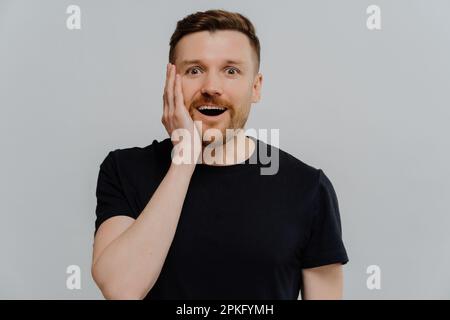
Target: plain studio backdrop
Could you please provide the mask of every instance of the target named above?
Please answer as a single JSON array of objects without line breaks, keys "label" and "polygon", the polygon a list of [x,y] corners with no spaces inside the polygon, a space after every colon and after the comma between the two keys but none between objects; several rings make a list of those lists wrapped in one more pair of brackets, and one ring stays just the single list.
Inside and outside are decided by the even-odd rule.
[{"label": "plain studio backdrop", "polygon": [[[0,298],[98,299],[102,297],[90,275],[96,201],[95,190],[99,166],[110,150],[143,145],[169,137],[161,123],[163,90],[170,37],[178,20],[193,12],[219,8],[242,13],[254,23],[262,46],[261,71],[264,77],[261,102],[253,106],[246,128],[280,128],[280,147],[306,163],[323,170],[333,183],[339,199],[344,241],[351,261],[345,267],[345,299],[450,298],[450,202],[449,142],[450,98],[450,3],[446,1],[360,1],[55,1],[36,1],[0,0],[0,145],[1,149],[0,184],[1,205],[0,242]],[[377,4],[381,10],[381,30],[369,30],[366,25],[368,5]],[[81,29],[69,30],[66,26],[68,5],[78,5],[81,10]],[[78,265],[81,271],[81,289],[69,290],[66,286],[69,265]],[[367,287],[367,267],[377,265],[381,271],[381,288],[372,290]]]}]

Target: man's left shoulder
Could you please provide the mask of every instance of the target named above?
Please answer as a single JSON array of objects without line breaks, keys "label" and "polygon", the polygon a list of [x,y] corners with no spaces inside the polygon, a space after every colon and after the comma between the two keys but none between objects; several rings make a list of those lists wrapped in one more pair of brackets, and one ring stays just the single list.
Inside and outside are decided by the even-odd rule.
[{"label": "man's left shoulder", "polygon": [[278,157],[279,170],[277,174],[285,175],[289,176],[293,178],[300,178],[306,181],[315,181],[319,178],[320,170],[312,165],[303,160],[289,152],[279,147],[267,144],[270,149],[272,161],[276,158],[273,157]]}]

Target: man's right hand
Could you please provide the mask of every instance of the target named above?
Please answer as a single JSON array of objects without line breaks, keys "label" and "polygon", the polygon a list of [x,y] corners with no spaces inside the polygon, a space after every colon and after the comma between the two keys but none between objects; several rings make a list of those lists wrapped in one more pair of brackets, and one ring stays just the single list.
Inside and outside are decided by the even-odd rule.
[{"label": "man's right hand", "polygon": [[[193,120],[188,111],[187,107],[185,106],[181,82],[182,82],[181,75],[176,73],[176,66],[168,62],[166,73],[166,79],[163,97],[163,107],[164,105],[163,115],[161,120],[173,143],[175,150],[175,154],[180,154],[180,150],[183,150],[183,154],[187,152],[193,156],[190,160],[194,163],[197,163],[200,158],[202,147],[201,130]],[[181,132],[179,129],[187,130],[190,135],[190,139],[186,139],[185,134],[180,140],[179,136],[173,133]]]}]

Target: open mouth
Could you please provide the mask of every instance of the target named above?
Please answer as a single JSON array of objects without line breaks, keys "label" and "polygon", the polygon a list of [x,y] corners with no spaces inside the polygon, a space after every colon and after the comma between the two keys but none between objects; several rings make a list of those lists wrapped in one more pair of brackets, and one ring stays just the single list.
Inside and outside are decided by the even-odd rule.
[{"label": "open mouth", "polygon": [[227,109],[226,107],[218,106],[210,106],[204,105],[206,106],[201,106],[197,108],[198,111],[204,115],[209,116],[217,116],[225,112]]}]

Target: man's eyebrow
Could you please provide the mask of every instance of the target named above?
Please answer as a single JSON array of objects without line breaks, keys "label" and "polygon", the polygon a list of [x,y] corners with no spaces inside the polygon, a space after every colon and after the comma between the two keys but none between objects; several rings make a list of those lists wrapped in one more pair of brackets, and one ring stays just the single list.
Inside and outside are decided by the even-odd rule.
[{"label": "man's eyebrow", "polygon": [[[181,65],[182,67],[187,65],[194,64],[203,64],[201,60],[195,59],[193,60],[183,60],[181,63]],[[229,59],[224,62],[227,64],[244,65],[244,62],[236,60],[231,60]]]},{"label": "man's eyebrow", "polygon": [[199,64],[202,62],[199,60],[183,60],[181,63],[181,67],[183,67],[187,65],[194,64]]},{"label": "man's eyebrow", "polygon": [[244,65],[244,62],[236,60],[226,60],[226,64],[231,64],[240,65]]}]

